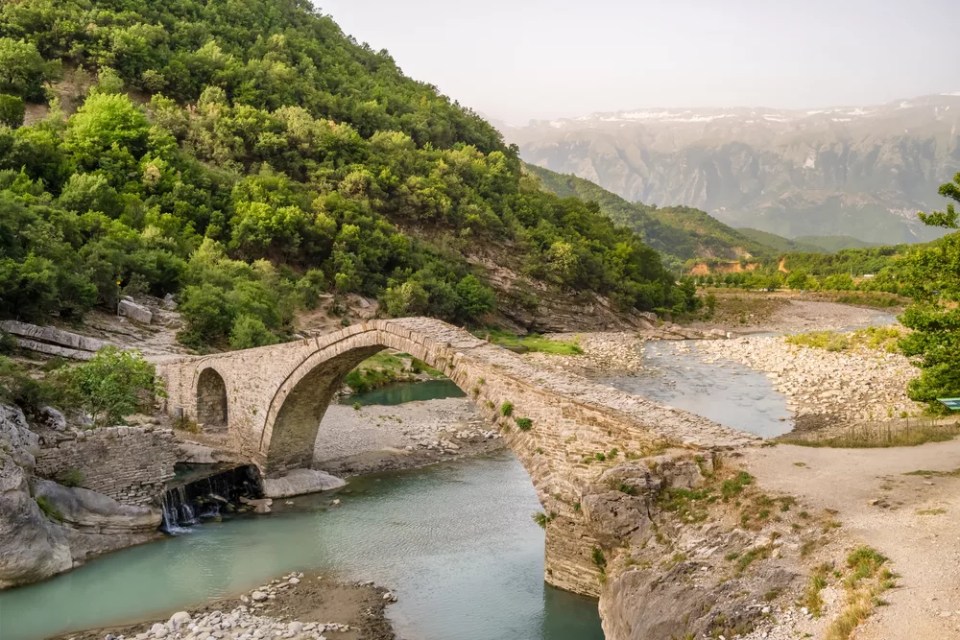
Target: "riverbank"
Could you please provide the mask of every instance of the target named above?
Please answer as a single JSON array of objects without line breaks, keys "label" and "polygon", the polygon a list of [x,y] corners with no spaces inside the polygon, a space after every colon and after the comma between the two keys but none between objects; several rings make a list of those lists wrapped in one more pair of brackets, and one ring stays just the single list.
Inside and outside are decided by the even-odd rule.
[{"label": "riverbank", "polygon": [[923,419],[924,407],[907,397],[906,382],[918,374],[905,356],[876,349],[862,349],[839,352],[790,344],[781,336],[750,336],[721,341],[700,342],[693,346],[683,346],[686,350],[694,349],[710,362],[725,360],[734,361],[767,374],[776,389],[787,397],[788,406],[795,415],[795,433],[816,432],[821,436],[833,436],[864,425],[878,426],[883,423],[904,423]]},{"label": "riverbank", "polygon": [[278,638],[289,640],[392,640],[396,637],[385,615],[386,605],[397,599],[392,593],[371,583],[341,583],[317,573],[295,572],[275,579],[248,592],[233,597],[223,598],[188,611],[172,612],[170,616],[125,626],[106,627],[58,636],[57,640],[222,640],[254,640]]},{"label": "riverbank", "polygon": [[352,476],[420,467],[435,463],[488,453],[502,449],[505,445],[495,427],[482,419],[471,401],[465,398],[442,398],[432,400],[408,402],[397,405],[369,405],[356,408],[346,405],[330,404],[321,424],[314,452],[313,467],[338,476]]}]

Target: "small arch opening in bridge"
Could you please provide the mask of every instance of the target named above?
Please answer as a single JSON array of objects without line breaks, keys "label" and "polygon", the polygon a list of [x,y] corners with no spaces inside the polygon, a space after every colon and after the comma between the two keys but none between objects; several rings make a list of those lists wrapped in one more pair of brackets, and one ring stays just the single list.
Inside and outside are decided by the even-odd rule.
[{"label": "small arch opening in bridge", "polygon": [[197,422],[208,430],[222,430],[228,427],[228,402],[225,382],[222,376],[212,368],[206,368],[199,375],[197,386]]}]

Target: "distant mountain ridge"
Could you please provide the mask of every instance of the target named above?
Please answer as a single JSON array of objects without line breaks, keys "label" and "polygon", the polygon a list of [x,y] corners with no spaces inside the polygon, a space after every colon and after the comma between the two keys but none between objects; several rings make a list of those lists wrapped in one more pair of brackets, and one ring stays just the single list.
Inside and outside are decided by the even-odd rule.
[{"label": "distant mountain ridge", "polygon": [[749,227],[791,238],[803,236],[849,236],[870,243],[919,242],[939,235],[917,222],[915,212],[942,206],[936,187],[960,170],[960,93],[923,97],[876,106],[802,110],[754,109],[652,109],[594,115],[504,128],[507,140],[518,145],[526,162],[590,180],[630,201],[661,205],[684,205],[701,209],[732,227]]}]

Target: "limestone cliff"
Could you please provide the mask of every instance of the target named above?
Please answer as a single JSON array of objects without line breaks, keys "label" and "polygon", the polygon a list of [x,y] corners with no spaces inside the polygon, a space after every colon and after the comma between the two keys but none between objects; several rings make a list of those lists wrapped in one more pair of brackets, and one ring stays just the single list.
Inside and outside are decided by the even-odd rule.
[{"label": "limestone cliff", "polygon": [[68,570],[99,554],[149,540],[156,536],[161,517],[157,509],[121,505],[107,496],[85,489],[64,487],[54,482],[34,477],[36,456],[39,452],[38,436],[30,430],[23,412],[18,408],[0,404],[0,551],[0,589],[32,583]]},{"label": "limestone cliff", "polygon": [[728,637],[749,632],[776,603],[794,598],[801,584],[802,554],[808,540],[822,537],[817,521],[795,507],[792,497],[767,495],[754,485],[751,476],[720,462],[720,457],[676,450],[659,456],[612,465],[598,476],[597,482],[585,489],[579,507],[585,517],[590,535],[597,543],[592,556],[600,572],[600,608],[606,640],[640,640],[695,637]]}]

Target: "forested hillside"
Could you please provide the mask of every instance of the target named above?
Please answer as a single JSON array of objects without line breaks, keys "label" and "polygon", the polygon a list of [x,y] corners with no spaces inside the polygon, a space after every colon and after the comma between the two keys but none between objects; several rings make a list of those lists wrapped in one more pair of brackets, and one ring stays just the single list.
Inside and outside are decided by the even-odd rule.
[{"label": "forested hillside", "polygon": [[187,326],[182,339],[195,346],[251,346],[275,341],[288,333],[296,309],[313,305],[321,292],[356,293],[379,297],[390,315],[427,314],[461,323],[477,323],[493,311],[499,295],[471,265],[476,254],[493,255],[498,264],[563,295],[590,291],[610,297],[621,309],[686,308],[694,304],[690,291],[677,288],[655,251],[581,201],[548,194],[522,175],[518,156],[489,124],[426,85],[406,78],[388,54],[360,46],[304,0],[103,0],[25,0],[3,3],[0,18],[0,314],[41,321],[52,314],[76,318],[95,305],[111,307],[122,293],[178,294]]},{"label": "forested hillside", "polygon": [[[601,212],[615,222],[627,226],[641,236],[649,245],[662,253],[674,267],[679,268],[685,261],[693,259],[715,259],[734,260],[744,257],[773,257],[778,253],[776,249],[720,222],[701,211],[687,207],[659,207],[630,202],[590,181],[571,175],[563,175],[535,165],[525,164],[525,170],[536,176],[546,189],[563,197],[574,197],[597,203]],[[791,242],[783,238],[778,238],[785,243]],[[772,239],[779,237],[769,234]]]}]

